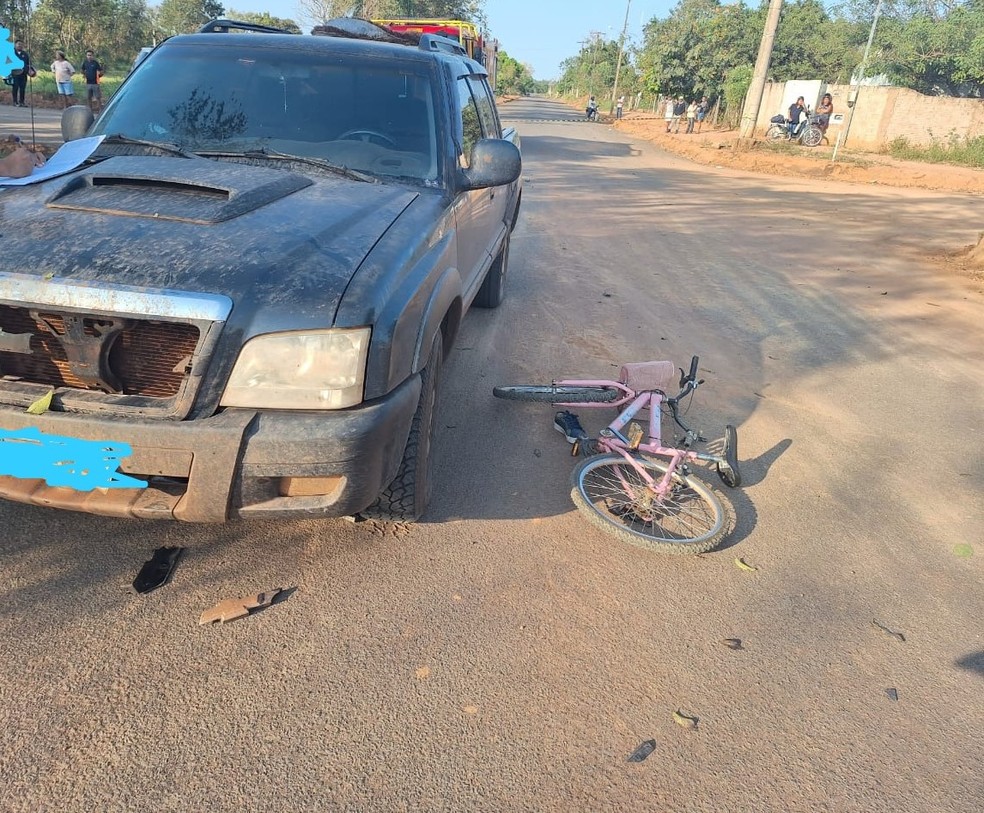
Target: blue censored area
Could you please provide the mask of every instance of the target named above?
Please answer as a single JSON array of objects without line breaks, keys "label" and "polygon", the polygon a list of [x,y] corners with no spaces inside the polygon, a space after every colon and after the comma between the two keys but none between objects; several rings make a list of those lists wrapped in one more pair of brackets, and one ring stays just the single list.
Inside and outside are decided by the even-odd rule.
[{"label": "blue censored area", "polygon": [[35,427],[16,431],[0,429],[0,475],[26,479],[44,479],[51,487],[62,486],[85,492],[98,488],[146,488],[147,482],[119,473],[118,468],[120,460],[132,454],[129,444],[107,441],[92,441],[54,435],[44,435]]}]

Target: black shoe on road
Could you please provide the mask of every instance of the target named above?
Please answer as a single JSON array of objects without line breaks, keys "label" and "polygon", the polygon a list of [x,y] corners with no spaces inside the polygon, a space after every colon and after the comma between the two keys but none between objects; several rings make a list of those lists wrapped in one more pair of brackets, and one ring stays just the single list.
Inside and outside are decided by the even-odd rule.
[{"label": "black shoe on road", "polygon": [[566,436],[567,441],[572,444],[589,437],[581,425],[577,415],[567,410],[563,410],[556,413],[554,421],[554,428]]}]

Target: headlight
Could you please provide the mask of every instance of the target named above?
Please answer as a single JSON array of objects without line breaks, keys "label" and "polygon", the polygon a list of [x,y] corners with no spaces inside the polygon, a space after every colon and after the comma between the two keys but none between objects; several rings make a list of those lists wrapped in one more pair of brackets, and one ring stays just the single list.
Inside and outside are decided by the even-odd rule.
[{"label": "headlight", "polygon": [[360,403],[363,396],[365,369],[370,336],[370,328],[359,328],[262,335],[249,340],[241,350],[221,402],[221,406],[278,409],[339,409]]}]

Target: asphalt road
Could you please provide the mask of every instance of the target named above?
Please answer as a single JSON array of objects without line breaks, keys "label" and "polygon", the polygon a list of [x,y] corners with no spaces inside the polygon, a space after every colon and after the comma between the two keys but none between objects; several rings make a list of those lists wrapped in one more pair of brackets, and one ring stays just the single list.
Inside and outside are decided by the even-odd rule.
[{"label": "asphalt road", "polygon": [[[932,264],[929,257],[973,242],[984,218],[981,198],[767,178],[694,166],[544,101],[519,101],[504,110],[523,132],[526,184],[522,220],[514,235],[508,299],[498,311],[471,313],[445,370],[436,446],[437,494],[425,521],[410,529],[335,521],[191,526],[130,523],[0,503],[0,811],[255,811],[279,810],[628,811],[979,811],[984,793],[984,538],[984,439],[984,299],[979,287]],[[712,437],[728,421],[739,425],[746,485],[730,493],[739,524],[725,549],[699,557],[662,557],[619,544],[583,521],[568,499],[569,448],[552,428],[550,408],[494,400],[492,384],[610,374],[620,362],[670,358],[683,365],[694,352],[706,379],[689,416]],[[198,627],[198,614],[215,601],[273,587],[292,588],[285,601],[225,627]],[[143,597],[129,583],[153,549],[164,544],[189,548],[171,584]],[[656,747],[642,763],[626,760],[647,739]],[[700,720],[693,731],[673,722],[678,709]],[[736,568],[739,555],[759,570]],[[581,413],[590,429],[601,417]]]},{"label": "asphalt road", "polygon": [[56,147],[63,143],[61,133],[61,110],[41,108],[16,108],[9,104],[0,105],[0,136],[18,135],[25,144],[35,142]]}]

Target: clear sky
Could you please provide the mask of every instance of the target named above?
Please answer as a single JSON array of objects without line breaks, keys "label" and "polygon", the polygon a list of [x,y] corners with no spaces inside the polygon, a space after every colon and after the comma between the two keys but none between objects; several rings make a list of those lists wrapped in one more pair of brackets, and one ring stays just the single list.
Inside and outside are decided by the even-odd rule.
[{"label": "clear sky", "polygon": [[[593,32],[600,32],[605,38],[615,40],[620,35],[626,13],[626,0],[486,0],[485,7],[492,35],[498,39],[501,47],[512,57],[532,67],[535,79],[551,79],[559,77],[561,61],[579,52],[581,42]],[[269,13],[274,16],[293,19],[302,24],[303,31],[308,32],[311,25],[302,23],[304,16],[296,0],[222,0],[226,9]],[[665,18],[677,0],[629,0],[628,37],[637,44],[641,43],[643,25],[654,16]]]}]

